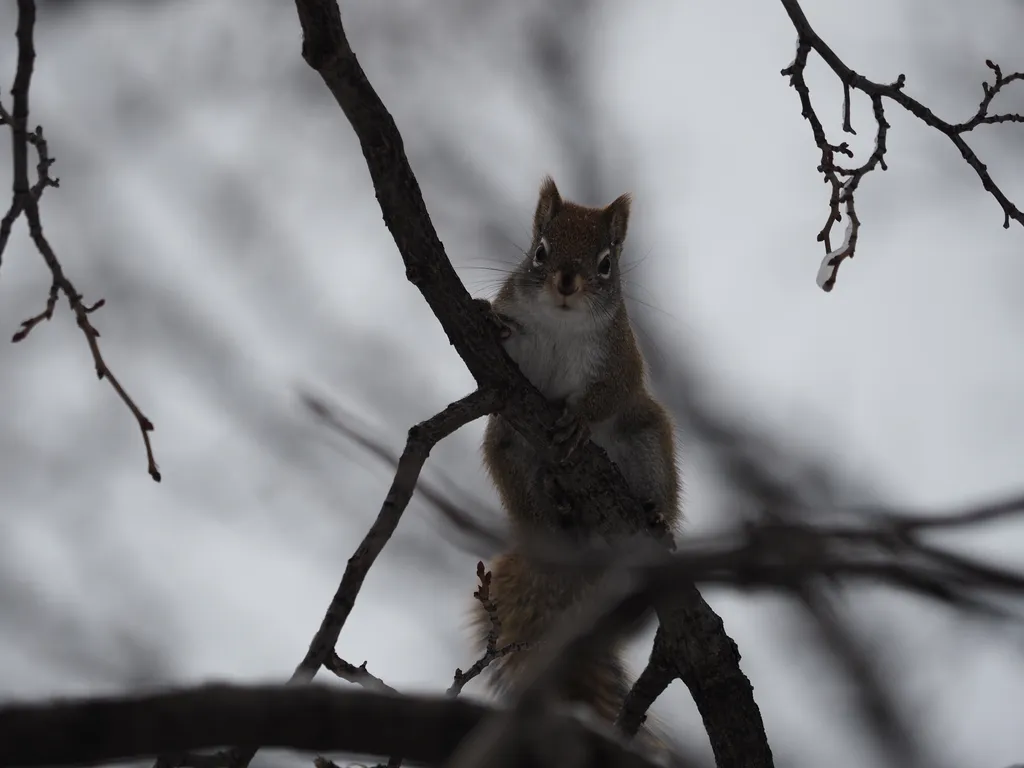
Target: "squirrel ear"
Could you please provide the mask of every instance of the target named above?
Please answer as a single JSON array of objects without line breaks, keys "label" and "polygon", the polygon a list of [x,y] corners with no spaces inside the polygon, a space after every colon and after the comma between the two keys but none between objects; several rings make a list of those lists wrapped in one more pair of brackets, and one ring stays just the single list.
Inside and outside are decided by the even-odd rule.
[{"label": "squirrel ear", "polygon": [[611,246],[622,245],[626,236],[630,211],[631,195],[627,193],[617,198],[604,209],[604,213],[607,223]]},{"label": "squirrel ear", "polygon": [[541,186],[534,221],[534,238],[536,239],[558,212],[562,206],[562,199],[554,181],[550,176],[545,176]]}]

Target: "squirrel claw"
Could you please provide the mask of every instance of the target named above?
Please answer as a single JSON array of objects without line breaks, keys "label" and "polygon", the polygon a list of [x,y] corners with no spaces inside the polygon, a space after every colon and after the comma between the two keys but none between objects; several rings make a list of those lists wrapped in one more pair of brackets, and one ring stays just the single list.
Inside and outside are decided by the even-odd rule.
[{"label": "squirrel claw", "polygon": [[500,340],[507,340],[512,334],[513,328],[516,324],[507,316],[495,310],[490,301],[486,299],[474,299],[474,302],[486,312],[488,321],[496,328]]},{"label": "squirrel claw", "polygon": [[559,463],[565,463],[581,445],[585,444],[590,438],[590,430],[586,423],[570,406],[566,405],[561,416],[555,422],[552,438],[556,448],[556,457]]}]

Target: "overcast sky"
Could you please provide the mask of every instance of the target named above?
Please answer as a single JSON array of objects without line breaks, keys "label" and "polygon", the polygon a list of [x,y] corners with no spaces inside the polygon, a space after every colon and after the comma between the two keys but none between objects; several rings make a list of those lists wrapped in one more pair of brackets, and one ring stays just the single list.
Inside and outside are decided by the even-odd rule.
[{"label": "overcast sky", "polygon": [[[137,426],[106,384],[97,382],[84,340],[65,307],[21,344],[0,346],[0,696],[39,696],[211,679],[278,680],[301,659],[351,553],[375,514],[391,480],[386,467],[331,434],[301,409],[300,387],[320,393],[397,452],[407,428],[467,392],[473,382],[405,273],[380,213],[355,136],[319,78],[302,63],[294,4],[278,0],[42,3],[31,119],[44,125],[61,185],[41,201],[46,232],[79,291],[108,304],[94,316],[108,363],[153,422],[163,484],[149,480]],[[439,234],[471,292],[487,296],[526,241],[539,180],[550,171],[566,197],[596,206],[628,190],[636,195],[627,252],[638,263],[629,292],[656,332],[652,358],[672,359],[692,347],[702,372],[749,420],[863,481],[887,500],[946,507],[1024,486],[1024,318],[1018,288],[1024,276],[1024,230],[1002,230],[1002,213],[949,142],[890,105],[889,171],[868,175],[858,192],[861,244],[830,295],[815,286],[828,191],[814,170],[819,157],[795,93],[778,73],[794,58],[795,34],[779,2],[598,3],[560,27],[558,3],[413,0],[384,4],[360,0],[343,3],[348,33],[368,75],[396,119]],[[952,764],[996,768],[1024,759],[1019,713],[1024,684],[1020,639],[910,601],[876,597],[863,605],[864,629],[880,646],[920,727]],[[1024,10],[1018,2],[957,3],[953,0],[820,0],[804,4],[812,24],[853,69],[883,82],[907,75],[907,91],[953,122],[966,119],[978,105],[987,56],[1011,70],[1024,67],[1019,41]],[[414,501],[397,536],[374,568],[342,636],[339,653],[402,689],[440,691],[472,657],[463,625],[474,586],[475,557],[450,543],[432,512]],[[848,726],[848,702],[779,600],[711,591],[706,594],[739,645],[775,753],[844,768],[870,765],[874,756]],[[20,224],[0,265],[0,337],[44,305],[49,277]],[[1009,125],[970,138],[1008,196],[1024,204],[1024,130]],[[476,454],[481,422],[440,445],[429,463],[491,507],[497,504]],[[718,524],[711,480],[694,461],[685,472],[688,531]],[[657,708],[697,748],[711,754],[688,692],[677,682]],[[837,132],[842,93],[817,60],[807,75],[822,118]],[[1024,550],[1020,525],[972,541],[972,546],[1013,563]],[[551,84],[537,60],[549,38],[563,42],[572,80]],[[14,71],[14,3],[0,4],[0,72],[8,82]],[[873,129],[869,105],[855,98],[855,147],[869,147]],[[1024,89],[1003,102],[1021,110]]]}]

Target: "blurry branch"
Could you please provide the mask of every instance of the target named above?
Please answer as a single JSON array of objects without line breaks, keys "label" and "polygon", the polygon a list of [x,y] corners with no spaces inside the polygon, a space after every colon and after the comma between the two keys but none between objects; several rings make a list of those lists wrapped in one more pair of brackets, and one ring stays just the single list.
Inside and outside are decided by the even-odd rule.
[{"label": "blurry branch", "polygon": [[[482,705],[450,697],[397,696],[378,692],[340,690],[322,686],[260,686],[208,685],[148,695],[68,699],[40,704],[7,704],[0,707],[0,764],[6,768],[96,764],[143,758],[159,753],[189,756],[180,764],[203,768],[223,766],[224,753],[199,757],[191,751],[232,743],[261,742],[269,746],[305,751],[384,755],[396,750],[417,763],[436,764],[448,758],[458,743],[493,710]],[[552,727],[579,746],[583,765],[650,768],[654,765],[613,739],[572,718],[564,716],[551,719]],[[552,765],[542,761],[547,744],[524,740],[518,748],[535,759],[534,766]]]},{"label": "blurry branch", "polygon": [[[749,526],[738,542],[715,543],[710,539],[688,541],[684,550],[672,555],[650,548],[650,542],[639,540],[614,551],[595,549],[579,560],[579,553],[560,563],[578,572],[597,571],[604,574],[602,585],[587,598],[580,614],[565,615],[545,639],[525,685],[508,711],[497,712],[459,748],[448,768],[499,764],[547,703],[545,694],[589,647],[637,623],[646,609],[690,583],[718,583],[744,588],[776,588],[798,599],[818,626],[821,637],[845,669],[872,729],[897,766],[925,765],[913,735],[874,662],[833,609],[826,590],[829,582],[863,581],[901,588],[983,617],[1007,617],[1011,614],[986,598],[1001,594],[1024,597],[1024,575],[961,557],[952,558],[908,537],[897,547],[890,547],[885,531],[820,528],[768,517]],[[629,697],[652,702],[669,681],[670,656],[657,642],[652,661]],[[619,722],[634,730],[643,718],[637,701],[627,701]],[[558,566],[555,547],[530,553]],[[1017,507],[1024,518],[1024,496]]]},{"label": "blurry branch", "polygon": [[490,596],[491,573],[485,569],[483,562],[477,562],[477,574],[480,585],[473,595],[481,604],[490,620],[490,628],[487,635],[484,654],[464,673],[459,667],[455,671],[453,683],[447,691],[448,695],[457,696],[468,682],[479,675],[493,662],[507,655],[524,650],[528,647],[527,643],[510,643],[498,648],[497,644],[502,628],[497,609]]},{"label": "blurry branch", "polygon": [[[398,456],[383,442],[346,423],[345,417],[337,407],[333,407],[320,397],[307,392],[301,392],[300,397],[304,405],[329,428],[354,442],[372,455],[386,463],[394,471],[398,465]],[[479,523],[437,485],[425,478],[421,477],[417,480],[416,491],[422,499],[437,510],[446,521],[474,539],[475,551],[479,552],[483,530]],[[496,532],[489,536],[489,554],[503,544],[504,540]],[[450,486],[455,484],[448,480]]]},{"label": "blurry branch", "polygon": [[858,639],[854,627],[844,621],[834,602],[820,585],[806,584],[799,594],[802,606],[812,620],[820,640],[831,653],[847,680],[846,690],[855,692],[855,702],[866,721],[868,733],[874,736],[880,747],[894,759],[894,763],[901,766],[923,765],[919,746],[903,711],[893,699],[892,689],[883,678],[880,666]]},{"label": "blurry branch", "polygon": [[[12,133],[13,161],[13,194],[11,206],[0,222],[0,263],[14,224],[21,214],[25,216],[31,238],[53,277],[44,310],[22,322],[20,330],[13,335],[12,342],[22,341],[40,322],[51,320],[60,294],[65,297],[88,344],[98,378],[107,380],[137,421],[144,442],[149,476],[159,483],[161,476],[153,453],[149,433],[155,428],[108,367],[98,345],[99,331],[92,325],[89,315],[105,305],[103,299],[88,305],[65,273],[55,252],[44,234],[38,202],[46,187],[59,187],[59,180],[49,177],[49,169],[53,162],[41,126],[32,131],[28,130],[29,96],[35,56],[33,36],[36,12],[35,0],[18,0],[18,21],[16,33],[18,44],[17,67],[12,90],[13,112],[8,112],[0,103],[0,124],[9,126]],[[28,173],[28,147],[30,143],[36,150],[38,157],[36,184],[30,185]]]},{"label": "blurry branch", "polygon": [[[844,622],[827,589],[833,583],[858,581],[903,590],[972,614],[995,619],[1016,618],[992,598],[1002,594],[1024,597],[1024,575],[942,549],[925,540],[937,534],[971,532],[1015,518],[1024,519],[1024,495],[941,513],[874,507],[844,508],[825,499],[812,500],[805,497],[824,486],[821,469],[810,468],[789,483],[774,478],[763,464],[764,457],[780,453],[693,402],[692,383],[677,373],[674,380],[678,409],[724,469],[734,492],[760,507],[751,521],[726,535],[687,536],[676,553],[659,565],[636,570],[638,598],[650,603],[688,583],[716,584],[743,589],[770,588],[791,596],[817,626],[819,636],[843,669],[872,733],[901,766],[916,763],[918,746],[871,654],[858,643],[853,627]],[[649,662],[625,701],[616,724],[628,735],[636,734],[651,704],[676,677],[695,686],[692,669],[681,665],[663,627],[658,630]],[[518,544],[518,548],[545,565],[598,576],[624,561],[650,562],[649,555],[622,548],[581,550],[569,543],[549,537]],[[508,548],[507,536],[463,513],[455,504],[443,503],[435,505],[464,535],[475,536],[483,549]],[[383,451],[372,437],[342,424],[332,414],[327,422],[379,456]],[[498,741],[473,759],[493,759],[491,750]]]},{"label": "blurry branch", "polygon": [[[516,765],[518,746],[524,734],[536,729],[553,712],[554,692],[561,680],[571,673],[576,661],[643,617],[649,604],[647,591],[641,587],[631,559],[616,557],[592,592],[583,601],[580,611],[565,612],[548,633],[527,670],[526,675],[514,692],[509,709],[495,712],[459,746],[445,768],[472,768]],[[661,559],[667,556],[664,550],[648,540],[637,546],[644,558]]]},{"label": "blurry branch", "polygon": [[[905,77],[902,73],[891,84],[882,84],[869,80],[848,67],[812,28],[798,0],[781,0],[797,32],[797,51],[793,62],[782,71],[800,96],[803,117],[810,122],[815,142],[822,154],[818,170],[831,187],[828,218],[817,239],[824,244],[826,254],[819,269],[817,283],[824,291],[832,291],[840,264],[855,254],[860,226],[855,208],[854,195],[863,177],[878,166],[885,171],[886,134],[889,127],[885,117],[883,99],[889,99],[907,110],[927,125],[946,135],[977,174],[985,190],[995,198],[1004,212],[1004,228],[1009,228],[1011,219],[1024,226],[1024,213],[1014,205],[994,182],[986,166],[967,143],[963,135],[982,125],[1024,121],[1024,115],[1011,113],[990,114],[989,109],[994,98],[1005,86],[1024,79],[1024,71],[1005,75],[992,61],[985,61],[994,74],[993,84],[982,82],[983,96],[975,115],[962,123],[950,123],[937,117],[930,109],[904,92]],[[811,50],[817,53],[842,82],[844,91],[843,132],[856,134],[851,121],[851,90],[861,91],[870,98],[876,125],[875,148],[863,164],[853,169],[837,163],[837,154],[853,159],[848,143],[833,144],[828,141],[822,124],[813,107],[804,73]],[[841,221],[844,208],[847,218],[847,226],[841,243],[832,248],[832,226]]]},{"label": "blurry branch", "polygon": [[[1024,575],[943,548],[925,540],[937,534],[971,532],[1012,519],[1024,520],[1024,494],[941,513],[871,506],[846,508],[824,500],[812,503],[801,498],[802,477],[792,484],[771,480],[764,468],[738,450],[739,435],[732,435],[737,444],[725,445],[724,438],[733,428],[705,414],[699,428],[705,441],[714,447],[713,429],[720,430],[718,450],[730,453],[733,489],[767,506],[746,523],[727,533],[685,537],[662,567],[679,583],[691,582],[749,589],[767,588],[785,591],[804,604],[808,599],[802,592],[810,578],[833,582],[861,581],[902,590],[963,610],[996,619],[1016,618],[987,596],[1000,593],[1024,596]],[[581,547],[551,534],[515,544],[544,567],[571,569],[593,576],[601,574],[632,550],[627,548]],[[513,546],[507,534],[473,518],[449,503],[436,506],[443,516],[455,511],[451,523],[467,536],[475,537],[483,550]],[[345,427],[363,446],[379,448],[373,438]],[[487,574],[478,563],[478,576],[484,585]],[[664,638],[655,638],[655,656]],[[674,666],[662,657],[657,661],[663,666]]]},{"label": "blurry branch", "polygon": [[[550,456],[552,429],[560,413],[557,405],[548,402],[526,379],[504,351],[484,309],[470,297],[456,274],[432,225],[395,122],[366,77],[348,43],[336,0],[295,0],[303,34],[302,57],[322,78],[358,136],[384,219],[402,257],[408,278],[420,291],[480,388],[502,394],[501,414],[536,450]],[[687,682],[702,715],[717,762],[723,768],[772,766],[771,752],[749,681],[740,669],[738,649],[726,633],[721,620],[691,584],[658,608],[659,616],[678,667],[686,667],[692,674]],[[662,522],[650,520],[639,500],[631,495],[621,474],[603,451],[589,442],[569,464],[553,470],[569,504],[580,511],[580,529],[611,540],[640,533],[670,547],[672,538]]]}]

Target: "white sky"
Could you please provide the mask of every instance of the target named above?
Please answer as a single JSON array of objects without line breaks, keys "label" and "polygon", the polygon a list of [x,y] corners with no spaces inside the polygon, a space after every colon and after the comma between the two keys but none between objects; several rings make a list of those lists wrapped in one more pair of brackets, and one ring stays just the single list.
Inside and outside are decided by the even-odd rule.
[{"label": "white sky", "polygon": [[[324,432],[298,405],[295,387],[310,386],[353,411],[397,451],[407,427],[468,391],[472,381],[405,274],[377,206],[357,142],[324,86],[301,60],[298,23],[291,3],[196,0],[161,4],[95,2],[65,15],[41,9],[31,115],[45,127],[62,187],[43,196],[43,223],[66,268],[86,297],[108,299],[96,318],[108,362],[156,425],[154,440],[165,481],[149,481],[133,420],[93,373],[85,345],[65,308],[21,345],[0,345],[0,475],[4,489],[0,575],[0,696],[40,696],[172,681],[281,679],[302,656],[348,558],[382,500],[390,479],[385,468]],[[889,171],[866,177],[857,198],[862,227],[856,259],[844,263],[831,295],[814,286],[828,191],[814,171],[818,156],[795,94],[778,73],[793,57],[795,36],[778,2],[650,2],[607,6],[583,38],[598,143],[615,183],[636,193],[630,239],[642,264],[634,294],[657,308],[662,339],[696,344],[702,365],[760,426],[778,430],[901,502],[950,505],[1019,488],[1024,440],[1024,320],[1016,288],[1024,277],[1024,230],[1001,228],[1002,213],[949,143],[890,105]],[[408,1],[380,10],[365,0],[343,4],[351,39],[369,76],[397,120],[442,239],[471,290],[479,294],[499,276],[474,268],[511,255],[483,252],[475,188],[444,163],[462,164],[503,204],[508,237],[522,241],[542,174],[569,174],[564,152],[551,136],[558,107],[538,106],[525,18],[537,4],[470,12],[473,3]],[[1018,707],[1024,688],[1019,641],[907,601],[873,600],[865,624],[888,653],[912,711],[950,764],[999,767],[1024,757]],[[950,120],[966,119],[978,104],[987,56],[1011,70],[1024,66],[1017,42],[1024,11],[1008,0],[963,4],[948,0],[805,2],[810,21],[852,68],[881,81],[907,74],[907,90]],[[398,538],[374,569],[341,639],[340,654],[405,690],[441,690],[471,657],[461,626],[473,588],[475,559],[445,542],[424,506],[413,504]],[[776,753],[844,768],[872,764],[872,754],[844,725],[846,702],[775,599],[712,592],[707,595],[739,645]],[[0,265],[0,337],[43,305],[49,279],[20,225]],[[1007,194],[1024,204],[1024,131],[1006,127],[972,139]],[[433,463],[494,504],[475,453],[479,423],[437,449]],[[676,683],[658,713],[709,753],[688,693]],[[837,131],[842,93],[817,61],[808,75],[822,118]],[[689,471],[690,519],[694,531],[714,525],[709,479]],[[1019,561],[1024,531],[1020,525],[976,541],[985,551]],[[13,3],[0,6],[0,73],[13,74]],[[856,147],[871,145],[873,124],[863,99],[855,104]],[[1020,90],[1005,102],[1020,110]]]}]

